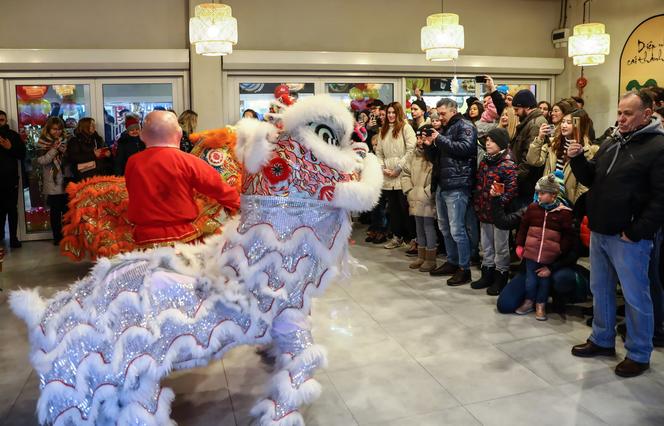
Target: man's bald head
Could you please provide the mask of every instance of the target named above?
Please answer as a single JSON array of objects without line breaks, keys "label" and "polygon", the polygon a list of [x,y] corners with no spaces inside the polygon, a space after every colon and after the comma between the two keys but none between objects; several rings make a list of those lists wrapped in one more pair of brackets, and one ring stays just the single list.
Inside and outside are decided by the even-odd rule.
[{"label": "man's bald head", "polygon": [[141,134],[141,138],[148,147],[165,146],[179,148],[182,135],[182,131],[175,115],[168,111],[153,111],[146,116]]}]

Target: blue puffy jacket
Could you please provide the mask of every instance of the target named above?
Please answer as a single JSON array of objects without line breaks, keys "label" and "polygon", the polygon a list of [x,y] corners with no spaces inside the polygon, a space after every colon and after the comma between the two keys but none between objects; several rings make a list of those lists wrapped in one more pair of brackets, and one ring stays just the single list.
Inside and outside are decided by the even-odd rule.
[{"label": "blue puffy jacket", "polygon": [[432,182],[432,194],[439,188],[446,190],[466,189],[470,191],[474,184],[477,161],[477,130],[470,121],[465,120],[461,114],[457,112],[443,128],[436,140],[429,146],[425,146],[425,157],[433,163]]}]

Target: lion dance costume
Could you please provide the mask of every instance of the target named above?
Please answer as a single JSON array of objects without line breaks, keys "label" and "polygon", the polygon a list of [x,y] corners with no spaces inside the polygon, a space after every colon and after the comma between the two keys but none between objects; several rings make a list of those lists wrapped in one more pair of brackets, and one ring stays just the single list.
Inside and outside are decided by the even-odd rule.
[{"label": "lion dance costume", "polygon": [[278,355],[274,374],[263,397],[251,411],[260,425],[302,425],[304,421],[297,408],[319,397],[320,386],[313,377],[315,370],[325,364],[325,350],[313,342],[308,318],[312,297],[320,295],[336,279],[349,273],[353,262],[347,248],[351,232],[350,211],[368,210],[377,202],[382,184],[381,168],[364,143],[352,143],[353,117],[341,104],[327,97],[316,96],[302,100],[282,113],[283,131],[278,133],[274,125],[249,119],[238,122],[236,156],[244,165],[240,214],[225,225],[222,233],[196,245],[179,245],[101,259],[88,276],[46,302],[32,289],[12,293],[10,303],[14,312],[28,324],[32,349],[30,358],[42,382],[37,411],[41,424],[68,425],[138,424],[143,425],[173,424],[169,417],[173,391],[160,388],[160,380],[171,371],[205,365],[239,344],[271,344]]}]

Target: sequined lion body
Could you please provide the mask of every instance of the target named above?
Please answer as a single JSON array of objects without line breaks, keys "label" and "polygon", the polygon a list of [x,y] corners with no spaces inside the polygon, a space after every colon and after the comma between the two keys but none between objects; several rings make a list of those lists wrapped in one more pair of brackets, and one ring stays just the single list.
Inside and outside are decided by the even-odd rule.
[{"label": "sequined lion body", "polygon": [[277,355],[275,372],[262,400],[251,410],[260,425],[304,425],[298,408],[318,397],[321,388],[313,377],[314,371],[325,363],[325,350],[313,342],[308,319],[312,297],[319,295],[351,265],[347,244],[351,233],[350,210],[369,210],[379,197],[382,180],[380,165],[364,144],[351,144],[352,118],[342,105],[326,97],[311,97],[289,108],[282,116],[283,132],[270,124],[247,119],[238,122],[236,156],[244,164],[241,213],[225,225],[222,235],[210,237],[201,244],[129,253],[100,261],[87,277],[49,300],[41,299],[35,290],[12,292],[10,303],[14,312],[28,323],[32,348],[30,359],[42,382],[37,412],[41,424],[68,425],[89,425],[122,424],[159,425],[170,424],[170,407],[173,391],[160,388],[160,381],[171,371],[210,363],[237,345],[271,344]]}]

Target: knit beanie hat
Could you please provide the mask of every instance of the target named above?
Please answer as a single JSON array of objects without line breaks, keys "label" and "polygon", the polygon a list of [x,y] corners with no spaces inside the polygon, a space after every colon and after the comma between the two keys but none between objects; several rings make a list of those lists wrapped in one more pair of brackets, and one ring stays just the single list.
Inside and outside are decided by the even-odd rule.
[{"label": "knit beanie hat", "polygon": [[412,105],[417,105],[426,115],[428,109],[426,104],[422,99],[418,99],[414,101],[413,100]]},{"label": "knit beanie hat", "polygon": [[537,108],[537,103],[536,99],[534,95],[530,90],[526,89],[522,89],[514,95],[512,102],[512,107]]},{"label": "knit beanie hat", "polygon": [[135,116],[127,115],[125,118],[125,126],[128,131],[130,130],[139,129],[140,127],[139,119]]},{"label": "knit beanie hat", "polygon": [[554,174],[545,175],[537,181],[535,188],[536,191],[541,192],[545,192],[549,193],[556,194],[560,192],[560,185],[558,180]]},{"label": "knit beanie hat", "polygon": [[501,151],[507,149],[509,142],[509,135],[507,131],[503,128],[498,127],[490,130],[487,134],[487,138],[490,138],[494,143],[500,147]]}]

